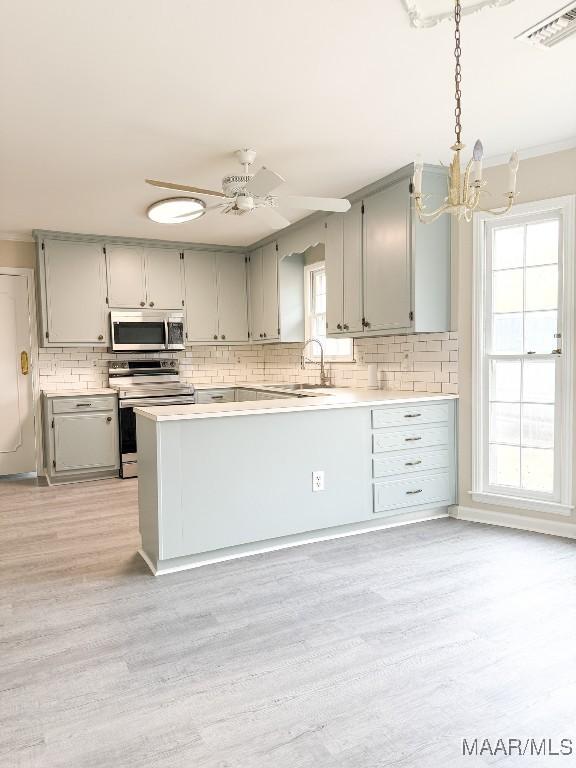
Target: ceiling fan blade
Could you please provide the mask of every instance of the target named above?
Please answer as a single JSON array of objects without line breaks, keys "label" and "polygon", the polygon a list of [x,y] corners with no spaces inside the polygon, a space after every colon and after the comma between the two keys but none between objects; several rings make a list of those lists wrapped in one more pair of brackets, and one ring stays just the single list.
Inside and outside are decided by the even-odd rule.
[{"label": "ceiling fan blade", "polygon": [[290,225],[291,223],[288,219],[278,212],[274,207],[264,206],[259,208],[256,210],[262,211],[270,226],[276,229],[281,229]]},{"label": "ceiling fan blade", "polygon": [[254,176],[246,186],[246,190],[253,196],[265,196],[285,182],[284,178],[275,172],[263,166]]},{"label": "ceiling fan blade", "polygon": [[146,179],[146,183],[159,188],[163,189],[179,191],[199,194],[207,196],[219,197],[228,199],[226,195],[222,192],[215,191],[191,186],[177,184],[168,182]]},{"label": "ceiling fan blade", "polygon": [[289,206],[302,209],[344,213],[350,209],[351,205],[347,199],[301,196],[287,196],[280,198],[282,202]]}]

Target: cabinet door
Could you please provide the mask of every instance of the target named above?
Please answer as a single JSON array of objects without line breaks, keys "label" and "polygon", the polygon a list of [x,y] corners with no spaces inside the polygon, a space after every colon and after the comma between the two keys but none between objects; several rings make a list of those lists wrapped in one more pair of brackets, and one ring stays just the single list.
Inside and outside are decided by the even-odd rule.
[{"label": "cabinet door", "polygon": [[248,341],[248,319],[246,269],[246,263],[244,255],[221,253],[217,255],[218,295],[218,313],[219,327],[218,331],[221,341]]},{"label": "cabinet door", "polygon": [[367,322],[366,331],[380,330],[398,327],[403,328],[410,326],[409,314],[411,309],[409,235],[410,211],[410,202],[408,182],[404,180],[364,200],[364,316]]},{"label": "cabinet door", "polygon": [[118,466],[118,447],[116,421],[114,416],[111,412],[103,413],[54,415],[54,450],[55,470],[59,471],[106,468]]},{"label": "cabinet door", "polygon": [[263,335],[265,339],[279,339],[279,309],[278,286],[278,254],[276,250],[276,243],[272,243],[262,248],[262,315]]},{"label": "cabinet door", "polygon": [[363,316],[363,271],[362,248],[362,228],[363,222],[362,205],[360,202],[353,205],[350,211],[344,215],[343,226],[343,331],[357,333],[363,331],[362,320]]},{"label": "cabinet door", "polygon": [[159,309],[181,309],[183,305],[182,262],[180,252],[174,249],[146,248],[146,274],[147,306]]},{"label": "cabinet door", "polygon": [[252,341],[258,341],[263,338],[263,295],[262,272],[262,249],[260,248],[250,253],[248,268],[249,306],[249,320],[250,332]]},{"label": "cabinet door", "polygon": [[184,253],[185,296],[186,318],[186,338],[189,343],[196,341],[213,341],[218,339],[218,308],[217,285],[216,254],[212,252],[202,251],[189,251]]},{"label": "cabinet door", "polygon": [[144,249],[139,247],[120,245],[106,245],[106,252],[108,295],[109,306],[115,308],[139,308],[146,306],[145,262]]},{"label": "cabinet door", "polygon": [[47,240],[44,244],[44,255],[46,302],[46,342],[64,344],[106,344],[108,337],[106,294],[106,269],[103,248],[99,243]]},{"label": "cabinet door", "polygon": [[326,316],[327,334],[341,333],[343,329],[344,267],[343,260],[344,256],[343,239],[344,214],[334,214],[326,219],[325,226],[325,259],[326,281]]}]

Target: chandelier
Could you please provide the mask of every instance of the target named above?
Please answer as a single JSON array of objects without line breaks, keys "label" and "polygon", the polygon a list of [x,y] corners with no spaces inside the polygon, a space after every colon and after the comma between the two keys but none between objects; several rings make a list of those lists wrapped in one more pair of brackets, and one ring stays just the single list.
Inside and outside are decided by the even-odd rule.
[{"label": "chandelier", "polygon": [[461,106],[461,43],[460,26],[462,9],[460,0],[455,0],[455,10],[454,14],[455,28],[455,128],[456,142],[452,146],[453,158],[449,168],[448,181],[448,195],[440,207],[428,212],[423,201],[422,188],[423,162],[420,156],[416,159],[412,184],[412,195],[419,218],[424,223],[431,223],[447,213],[470,223],[474,211],[481,211],[499,215],[505,214],[512,208],[516,195],[517,172],[519,165],[518,153],[514,152],[510,157],[509,164],[507,202],[503,208],[497,210],[483,208],[481,204],[481,196],[485,191],[486,182],[482,178],[482,169],[483,147],[480,140],[476,140],[471,158],[462,174],[461,152],[465,146],[461,140],[462,129],[461,120],[462,111]]}]

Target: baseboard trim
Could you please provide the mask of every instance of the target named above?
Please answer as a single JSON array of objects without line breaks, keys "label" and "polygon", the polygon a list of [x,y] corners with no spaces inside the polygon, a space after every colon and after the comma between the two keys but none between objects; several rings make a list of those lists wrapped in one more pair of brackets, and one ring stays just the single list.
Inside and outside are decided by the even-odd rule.
[{"label": "baseboard trim", "polygon": [[291,535],[269,540],[234,546],[228,548],[168,559],[160,559],[156,562],[142,549],[137,550],[146,563],[155,577],[258,554],[262,554],[292,547],[341,538],[448,517],[448,507],[437,507],[382,519],[376,519],[322,530]]},{"label": "baseboard trim", "polygon": [[450,507],[450,516],[456,519],[522,530],[572,539],[576,539],[576,524],[563,521],[533,518],[526,515],[481,509],[459,505]]}]

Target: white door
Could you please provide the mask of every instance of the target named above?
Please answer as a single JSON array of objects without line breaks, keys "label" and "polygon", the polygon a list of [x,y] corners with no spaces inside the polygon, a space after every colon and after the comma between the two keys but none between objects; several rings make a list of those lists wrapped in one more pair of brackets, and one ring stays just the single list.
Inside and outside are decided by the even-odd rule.
[{"label": "white door", "polygon": [[218,293],[219,317],[219,335],[221,341],[248,341],[246,266],[244,255],[222,253],[217,255]]},{"label": "white door", "polygon": [[150,248],[146,250],[146,272],[147,294],[147,306],[156,309],[182,309],[183,304],[182,271],[182,261],[180,252],[173,249]]},{"label": "white door", "polygon": [[215,252],[201,251],[187,251],[184,256],[185,292],[186,324],[186,336],[189,343],[196,341],[214,341],[218,339],[218,307],[216,257]]},{"label": "white door", "polygon": [[108,303],[111,308],[138,308],[146,306],[145,264],[144,249],[139,247],[120,245],[107,245],[106,250],[108,294]]},{"label": "white door", "polygon": [[31,336],[27,281],[25,276],[0,274],[0,457],[0,475],[31,472],[35,471],[35,439],[31,374],[30,370]]},{"label": "white door", "polygon": [[117,434],[114,418],[108,413],[92,414],[70,414],[58,415],[54,417],[54,458],[56,471],[75,470],[83,469],[113,467],[117,466]]},{"label": "white door", "polygon": [[406,180],[364,200],[364,313],[367,331],[380,330],[399,327],[401,328],[410,326],[410,262],[409,245],[410,199]]},{"label": "white door", "polygon": [[260,248],[250,253],[248,271],[249,295],[249,305],[250,327],[251,339],[256,342],[263,338],[263,319],[262,314],[263,310],[262,261],[262,249]]},{"label": "white door", "polygon": [[362,247],[362,228],[363,224],[362,203],[358,202],[352,206],[351,210],[344,215],[343,238],[343,332],[362,332],[363,304],[363,270]]},{"label": "white door", "polygon": [[48,336],[46,340],[51,343],[73,343],[106,345],[108,336],[106,294],[106,271],[105,258],[102,246],[98,243],[48,240],[44,244]]},{"label": "white door", "polygon": [[344,274],[343,267],[343,214],[333,214],[326,219],[325,226],[325,259],[326,281],[326,325],[328,334],[341,333],[343,329],[343,297],[344,291],[343,278]]},{"label": "white door", "polygon": [[278,253],[276,249],[276,243],[272,243],[262,248],[262,285],[263,307],[262,313],[263,327],[263,335],[264,339],[277,339],[279,336],[279,307],[278,284]]}]

